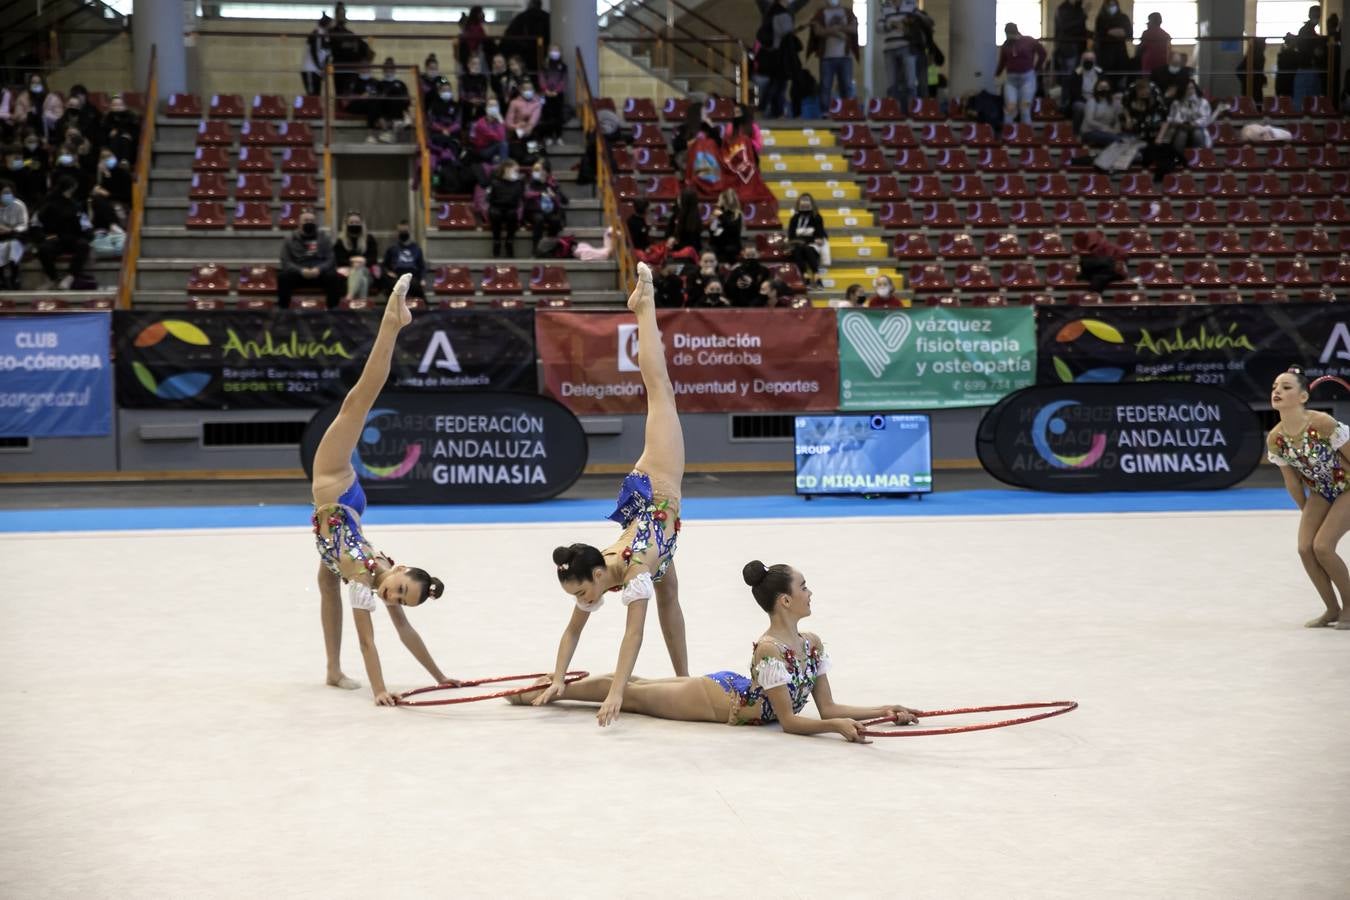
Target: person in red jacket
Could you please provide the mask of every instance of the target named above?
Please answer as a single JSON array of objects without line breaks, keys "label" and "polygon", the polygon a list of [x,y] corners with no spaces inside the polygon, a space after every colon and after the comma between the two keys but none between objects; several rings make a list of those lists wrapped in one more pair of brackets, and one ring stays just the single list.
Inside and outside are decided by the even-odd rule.
[{"label": "person in red jacket", "polygon": [[507,128],[503,121],[500,107],[495,100],[490,100],[487,105],[485,116],[475,121],[470,132],[470,146],[481,161],[496,164],[507,158],[509,151]]}]

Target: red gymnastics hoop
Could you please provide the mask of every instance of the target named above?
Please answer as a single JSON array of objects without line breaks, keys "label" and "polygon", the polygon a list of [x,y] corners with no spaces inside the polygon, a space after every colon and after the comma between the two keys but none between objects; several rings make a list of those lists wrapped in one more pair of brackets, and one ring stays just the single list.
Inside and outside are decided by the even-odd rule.
[{"label": "red gymnastics hoop", "polygon": [[1350,383],[1340,377],[1331,375],[1325,375],[1317,378],[1309,384],[1308,391],[1310,392],[1322,384],[1328,382],[1336,383],[1346,390],[1350,392]]},{"label": "red gymnastics hoop", "polygon": [[[536,673],[464,680],[457,686],[446,684],[436,685],[410,690],[398,695],[396,701],[397,706],[422,707],[459,704],[513,696],[540,689],[539,685],[533,684],[485,694],[438,700],[409,701],[405,698],[432,692],[528,679],[536,679],[544,677],[551,673]],[[564,684],[571,684],[589,676],[588,671],[571,671],[564,674]]]},{"label": "red gymnastics hoop", "polygon": [[1049,718],[1067,713],[1079,707],[1077,701],[1055,701],[1026,703],[928,711],[914,710],[915,715],[921,719],[925,718],[985,712],[1051,708],[1051,711],[994,722],[951,727],[930,729],[901,726],[888,730],[873,730],[871,726],[897,722],[896,718],[892,716],[873,719],[861,723],[863,727],[860,733],[870,737],[906,737],[950,734],[1000,728]]}]

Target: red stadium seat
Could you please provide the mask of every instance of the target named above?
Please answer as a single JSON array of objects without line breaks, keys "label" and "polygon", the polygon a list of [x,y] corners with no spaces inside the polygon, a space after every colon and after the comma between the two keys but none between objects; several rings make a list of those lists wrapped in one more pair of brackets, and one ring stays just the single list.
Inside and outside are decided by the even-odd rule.
[{"label": "red stadium seat", "polygon": [[680,193],[681,177],[674,175],[661,175],[645,180],[645,196],[650,200],[656,202],[674,202]]},{"label": "red stadium seat", "polygon": [[1259,261],[1250,259],[1237,259],[1230,262],[1228,273],[1228,281],[1235,286],[1267,287],[1273,285],[1273,281],[1267,274]]},{"label": "red stadium seat", "polygon": [[1343,145],[1350,143],[1350,120],[1342,120],[1338,119],[1324,123],[1323,128],[1323,142],[1328,144]]},{"label": "red stadium seat", "polygon": [[714,95],[707,98],[704,104],[705,113],[713,122],[722,123],[728,122],[736,116],[736,103],[728,97]]},{"label": "red stadium seat", "polygon": [[315,143],[315,136],[312,128],[307,122],[283,122],[276,128],[277,142],[289,146],[300,146],[313,147]]},{"label": "red stadium seat", "polygon": [[1020,226],[1044,226],[1050,221],[1042,205],[1037,201],[1016,201],[1011,204],[1009,215],[1010,222]]},{"label": "red stadium seat", "polygon": [[1211,141],[1211,145],[1217,148],[1225,148],[1242,144],[1242,139],[1234,126],[1226,122],[1222,122],[1209,126],[1207,130]]},{"label": "red stadium seat", "polygon": [[1008,300],[1003,294],[986,294],[973,297],[968,300],[972,306],[985,307],[1004,307],[1008,305]]},{"label": "red stadium seat", "polygon": [[1219,161],[1212,150],[1207,148],[1193,148],[1185,151],[1186,166],[1195,171],[1218,171],[1223,169],[1223,165]]},{"label": "red stadium seat", "polygon": [[324,118],[324,113],[321,96],[315,95],[297,95],[292,105],[292,119],[297,120],[319,120]]},{"label": "red stadium seat", "polygon": [[571,287],[566,270],[561,266],[537,265],[532,268],[529,283],[529,289],[532,294],[571,294]]},{"label": "red stadium seat", "polygon": [[1139,219],[1142,224],[1154,226],[1161,225],[1177,225],[1182,221],[1174,211],[1170,203],[1166,198],[1159,201],[1144,201],[1139,204]]},{"label": "red stadium seat", "polygon": [[976,227],[1000,227],[1007,224],[998,204],[993,202],[974,202],[966,205],[965,218],[968,225]]},{"label": "red stadium seat", "polygon": [[275,163],[270,150],[265,147],[252,147],[246,146],[240,148],[238,159],[238,168],[239,172],[258,173],[272,173],[275,169]]},{"label": "red stadium seat", "polygon": [[1159,252],[1152,239],[1151,234],[1147,228],[1135,228],[1124,231],[1118,236],[1117,243],[1129,256],[1156,256]]},{"label": "red stadium seat", "polygon": [[433,274],[432,285],[432,291],[436,294],[473,295],[475,289],[470,271],[467,267],[461,266],[444,265],[438,267]]},{"label": "red stadium seat", "polygon": [[1174,199],[1188,199],[1205,197],[1205,193],[1197,184],[1193,176],[1187,172],[1174,172],[1165,176],[1163,180],[1162,192],[1164,196]]},{"label": "red stadium seat", "polygon": [[1044,144],[1051,147],[1078,147],[1078,137],[1074,134],[1071,121],[1059,121],[1050,124],[1046,130]]},{"label": "red stadium seat", "polygon": [[614,179],[614,189],[618,199],[625,201],[631,201],[636,199],[641,195],[638,189],[637,182],[633,176],[619,176]]},{"label": "red stadium seat", "polygon": [[942,121],[947,117],[936,98],[916,98],[910,100],[907,110],[909,118],[915,121]]},{"label": "red stadium seat", "polygon": [[1089,199],[1108,198],[1113,198],[1117,196],[1117,190],[1108,177],[1103,174],[1090,174],[1081,176],[1078,181],[1076,192],[1077,196]]},{"label": "red stadium seat", "polygon": [[975,168],[963,149],[943,149],[938,152],[936,160],[936,167],[940,172],[949,174],[974,172]]},{"label": "red stadium seat", "polygon": [[293,297],[289,307],[292,310],[302,312],[313,312],[326,311],[327,307],[325,299],[321,297],[302,295]]},{"label": "red stadium seat", "polygon": [[1256,106],[1252,98],[1245,96],[1239,96],[1233,98],[1229,101],[1231,106],[1229,117],[1236,119],[1251,119],[1260,117],[1261,112]]},{"label": "red stadium seat", "polygon": [[769,200],[747,204],[743,214],[746,229],[778,229],[782,228],[778,215],[778,207],[776,201]]},{"label": "red stadium seat", "polygon": [[1259,204],[1252,200],[1245,200],[1241,201],[1230,201],[1226,210],[1227,221],[1231,224],[1241,224],[1250,225],[1267,223],[1268,219],[1261,210]]},{"label": "red stadium seat", "polygon": [[950,291],[953,286],[948,279],[944,269],[941,265],[932,263],[914,265],[910,271],[910,289],[916,292],[923,293]]},{"label": "red stadium seat", "polygon": [[1123,200],[1103,200],[1098,203],[1096,209],[1096,223],[1101,224],[1124,225],[1135,225],[1137,220],[1128,203]]},{"label": "red stadium seat", "polygon": [[861,122],[867,120],[859,100],[848,98],[836,98],[831,101],[828,113],[828,118],[837,122]]},{"label": "red stadium seat", "polygon": [[963,227],[965,224],[957,212],[954,204],[946,202],[933,202],[923,206],[923,224],[930,228],[952,228]]},{"label": "red stadium seat", "polygon": [[67,309],[70,305],[65,300],[57,298],[42,298],[34,301],[33,306],[34,311],[39,312],[52,312]]},{"label": "red stadium seat", "polygon": [[[263,296],[252,296],[238,299],[235,304],[236,309],[243,311],[254,311],[259,312],[271,310],[275,308],[277,302],[275,298]],[[299,297],[293,299],[299,301]]]},{"label": "red stadium seat", "polygon": [[946,148],[955,147],[960,143],[948,125],[944,123],[931,123],[923,126],[920,130],[919,139],[921,144],[928,148]]},{"label": "red stadium seat", "polygon": [[236,200],[272,200],[273,196],[271,179],[269,175],[253,172],[246,172],[236,176],[235,195]]},{"label": "red stadium seat", "polygon": [[872,149],[878,146],[876,138],[867,124],[863,123],[849,123],[842,126],[837,134],[838,145],[846,149]]},{"label": "red stadium seat", "polygon": [[[1337,249],[1332,244],[1330,237],[1326,231],[1318,227],[1313,229],[1300,229],[1295,232],[1293,242],[1294,251],[1305,255],[1328,256],[1337,254]],[[1350,237],[1350,232],[1342,232],[1345,236]]]},{"label": "red stadium seat", "polygon": [[265,146],[279,143],[277,127],[274,122],[263,120],[258,121],[247,121],[242,124],[240,130],[240,137],[241,145]]},{"label": "red stadium seat", "polygon": [[282,162],[281,169],[283,173],[317,173],[319,168],[318,161],[312,148],[304,146],[288,146],[282,152]]},{"label": "red stadium seat", "polygon": [[1275,262],[1275,281],[1282,285],[1299,287],[1320,284],[1320,280],[1304,259],[1280,259]]},{"label": "red stadium seat", "polygon": [[312,176],[305,174],[283,174],[280,192],[280,198],[286,200],[315,201],[318,194],[317,187]]},{"label": "red stadium seat", "polygon": [[293,230],[299,227],[299,217],[305,210],[310,208],[309,204],[288,202],[283,202],[280,207],[276,227],[287,230]]},{"label": "red stadium seat", "polygon": [[1239,197],[1245,196],[1245,192],[1234,174],[1225,172],[1218,174],[1211,174],[1205,180],[1205,195],[1212,198]]},{"label": "red stadium seat", "polygon": [[1270,208],[1270,219],[1272,223],[1285,224],[1306,224],[1313,221],[1303,204],[1297,199],[1272,201]]},{"label": "red stadium seat", "polygon": [[892,175],[877,175],[868,177],[864,188],[864,196],[872,203],[898,200],[902,198],[903,194],[897,179]]},{"label": "red stadium seat", "polygon": [[228,272],[222,267],[212,264],[194,267],[189,274],[186,289],[189,294],[225,294],[230,292],[230,277]]},{"label": "red stadium seat", "polygon": [[1090,291],[1078,291],[1067,294],[1067,301],[1070,305],[1081,306],[1098,306],[1104,304],[1104,299],[1100,294]]},{"label": "red stadium seat", "polygon": [[1023,150],[1018,160],[1021,169],[1027,172],[1058,172],[1062,170],[1062,164],[1053,157],[1045,147],[1034,146]]},{"label": "red stadium seat", "polygon": [[1058,199],[1075,197],[1076,193],[1070,185],[1065,175],[1060,173],[1041,175],[1036,182],[1036,194],[1042,199]]},{"label": "red stadium seat", "polygon": [[1350,286],[1350,258],[1342,256],[1338,258],[1322,261],[1319,274],[1320,281],[1326,284],[1343,287]]},{"label": "red stadium seat", "polygon": [[1342,155],[1338,147],[1327,145],[1310,147],[1307,151],[1307,158],[1309,166],[1314,169],[1323,170],[1338,170],[1350,167],[1350,159]]},{"label": "red stadium seat", "polygon": [[194,152],[194,160],[192,166],[192,172],[225,172],[230,170],[231,164],[227,152],[223,147],[212,145],[198,146]]},{"label": "red stadium seat", "polygon": [[1322,136],[1319,130],[1315,125],[1305,122],[1291,123],[1289,130],[1292,136],[1291,143],[1302,146],[1308,146],[1322,143]]},{"label": "red stadium seat", "polygon": [[236,94],[217,94],[212,96],[209,105],[209,118],[243,118],[245,113],[242,97]]},{"label": "red stadium seat", "polygon": [[1142,173],[1129,173],[1123,176],[1120,192],[1121,196],[1132,199],[1147,198],[1153,198],[1159,196],[1159,192],[1150,173],[1144,172]]},{"label": "red stadium seat", "polygon": [[1085,226],[1092,225],[1094,221],[1088,214],[1085,204],[1080,201],[1057,201],[1052,212],[1054,220],[1062,226]]},{"label": "red stadium seat", "polygon": [[1231,227],[1220,231],[1210,231],[1206,239],[1206,252],[1214,256],[1242,256],[1247,254],[1247,249],[1240,233]]},{"label": "red stadium seat", "polygon": [[[1268,196],[1279,196],[1310,197],[1326,196],[1339,193],[1334,186],[1329,188],[1319,172],[1289,172],[1289,180],[1288,191]],[[1269,173],[1262,177],[1277,184],[1280,180],[1279,176],[1273,173]]]},{"label": "red stadium seat", "polygon": [[1290,255],[1294,252],[1286,243],[1282,233],[1279,228],[1260,228],[1251,232],[1248,242],[1251,253],[1258,255],[1280,256],[1285,255]]},{"label": "red stadium seat", "polygon": [[1315,221],[1325,224],[1350,224],[1350,211],[1347,207],[1344,199],[1340,197],[1329,199],[1318,199],[1313,201],[1313,209],[1312,214]]},{"label": "red stadium seat", "polygon": [[379,308],[375,300],[368,298],[344,298],[339,303],[339,309],[349,311],[373,311]]},{"label": "red stadium seat", "polygon": [[1212,260],[1197,260],[1193,259],[1185,262],[1183,269],[1182,278],[1186,285],[1193,287],[1222,286],[1227,285],[1227,279],[1220,271],[1216,262]]},{"label": "red stadium seat", "polygon": [[1303,115],[1318,118],[1327,118],[1337,116],[1341,114],[1332,104],[1327,96],[1321,95],[1303,97],[1302,111]]},{"label": "red stadium seat", "polygon": [[1035,195],[1027,185],[1022,175],[1018,174],[999,174],[994,177],[992,193],[997,198],[1001,200],[1015,200],[1031,198]]},{"label": "red stadium seat", "polygon": [[1071,261],[1051,261],[1046,264],[1046,280],[1047,286],[1060,289],[1085,289],[1087,285],[1079,280],[1079,263]]},{"label": "red stadium seat", "polygon": [[997,173],[1014,172],[1018,167],[1011,159],[1005,148],[999,147],[990,147],[980,151],[977,161],[977,166],[982,172]]},{"label": "red stadium seat", "polygon": [[902,149],[898,151],[894,166],[895,171],[915,173],[927,173],[932,171],[932,167],[923,151],[919,149]]},{"label": "red stadium seat", "polygon": [[635,167],[632,155],[627,147],[619,146],[615,146],[611,148],[612,164],[613,170],[618,173],[625,174],[630,174],[635,171]]},{"label": "red stadium seat", "polygon": [[1198,245],[1195,233],[1189,229],[1167,230],[1162,232],[1159,241],[1159,250],[1164,254],[1170,256],[1199,256],[1204,254],[1204,249]]},{"label": "red stadium seat", "polygon": [[1012,147],[1037,147],[1041,145],[1041,141],[1033,127],[1017,123],[1005,123],[1002,129],[1002,140],[1005,146]]},{"label": "red stadium seat", "polygon": [[195,141],[197,145],[228,145],[233,143],[234,137],[232,128],[229,123],[222,121],[204,120],[199,123]]},{"label": "red stadium seat", "polygon": [[791,245],[785,233],[780,232],[768,232],[755,235],[755,242],[759,260],[763,262],[783,261],[791,258]]},{"label": "red stadium seat", "polygon": [[500,309],[524,309],[526,305],[524,300],[520,298],[510,297],[495,297],[491,299],[491,306]]},{"label": "red stadium seat", "polygon": [[1046,96],[1034,98],[1032,106],[1032,117],[1034,122],[1053,122],[1063,118],[1064,116],[1053,97]]},{"label": "red stadium seat", "polygon": [[1185,204],[1183,215],[1186,221],[1192,224],[1221,224],[1224,220],[1214,203],[1208,199],[1198,201],[1189,201]]},{"label": "red stadium seat", "polygon": [[171,93],[168,98],[166,106],[166,116],[173,118],[183,118],[200,119],[202,115],[202,109],[200,100],[196,95],[181,93]]},{"label": "red stadium seat", "polygon": [[985,291],[995,289],[996,283],[990,268],[986,265],[978,263],[960,263],[956,267],[953,281],[957,289],[964,291]]},{"label": "red stadium seat", "polygon": [[1183,284],[1175,275],[1169,263],[1156,260],[1146,260],[1138,263],[1136,267],[1137,276],[1143,284],[1153,287],[1165,288],[1170,287],[1179,287]]},{"label": "red stadium seat", "polygon": [[565,308],[570,306],[571,302],[568,298],[562,297],[543,297],[536,300],[536,307],[557,308]]},{"label": "red stadium seat", "polygon": [[1250,145],[1242,145],[1228,149],[1225,164],[1228,169],[1240,171],[1263,171],[1265,167],[1264,161],[1258,156],[1254,147]]},{"label": "red stadium seat", "polygon": [[226,213],[221,203],[212,201],[191,202],[185,223],[185,227],[191,229],[223,229],[226,225]]},{"label": "red stadium seat", "polygon": [[474,307],[474,299],[470,297],[455,296],[444,299],[438,304],[439,308],[446,309],[468,309]]},{"label": "red stadium seat", "polygon": [[1042,290],[1047,286],[1038,273],[1035,264],[1027,262],[1006,263],[1001,269],[999,280],[1002,288],[1009,291]]},{"label": "red stadium seat", "polygon": [[878,225],[883,228],[907,228],[914,227],[917,223],[912,209],[908,203],[900,202],[888,202],[881,205],[878,217]]},{"label": "red stadium seat", "polygon": [[276,271],[274,267],[269,265],[245,265],[240,270],[238,280],[238,292],[242,294],[249,293],[276,295],[277,290]]},{"label": "red stadium seat", "polygon": [[771,278],[782,281],[787,287],[789,292],[795,294],[806,293],[807,285],[802,276],[800,271],[795,264],[789,262],[768,266]]},{"label": "red stadium seat", "polygon": [[916,175],[909,179],[907,185],[907,196],[910,201],[946,199],[947,193],[941,179],[934,175]]},{"label": "red stadium seat", "polygon": [[1269,118],[1295,118],[1298,114],[1290,97],[1280,96],[1266,96],[1261,108],[1262,114]]},{"label": "red stadium seat", "polygon": [[961,306],[960,300],[957,296],[948,294],[935,294],[925,298],[925,305],[929,307],[957,307]]},{"label": "red stadium seat", "polygon": [[913,133],[912,128],[907,124],[892,124],[884,127],[880,134],[880,143],[885,147],[892,149],[913,149],[918,148],[919,144]]},{"label": "red stadium seat", "polygon": [[683,123],[687,115],[687,110],[690,104],[688,99],[680,97],[670,97],[665,101],[662,111],[663,118],[666,122]]},{"label": "red stadium seat", "polygon": [[871,121],[886,122],[898,122],[905,118],[904,111],[896,99],[888,97],[874,97],[868,101],[866,109],[868,117]]},{"label": "red stadium seat", "polygon": [[471,204],[466,202],[445,202],[440,205],[435,222],[437,230],[475,230],[480,227]]},{"label": "red stadium seat", "polygon": [[254,119],[286,119],[288,115],[286,103],[280,95],[268,94],[260,94],[253,97],[250,117]]},{"label": "red stadium seat", "polygon": [[1037,258],[1055,258],[1066,257],[1070,255],[1069,249],[1065,246],[1062,236],[1056,231],[1033,230],[1027,233],[1027,246],[1030,253]]},{"label": "red stadium seat", "polygon": [[955,175],[951,181],[950,196],[954,199],[977,200],[987,200],[990,195],[981,177],[973,174],[967,175]]},{"label": "red stadium seat", "polygon": [[636,147],[658,147],[665,148],[667,144],[666,139],[659,125],[652,123],[639,122],[634,125],[632,145]]},{"label": "red stadium seat", "polygon": [[1268,198],[1285,197],[1287,192],[1279,176],[1273,173],[1252,173],[1247,176],[1245,190],[1248,196]]},{"label": "red stadium seat", "polygon": [[1280,171],[1297,171],[1311,168],[1301,156],[1297,148],[1290,146],[1277,146],[1272,149],[1268,158],[1268,167]]},{"label": "red stadium seat", "polygon": [[630,97],[625,100],[623,107],[623,117],[628,123],[645,122],[655,122],[659,119],[657,111],[653,102],[650,98],[642,97]]},{"label": "red stadium seat", "polygon": [[861,174],[875,174],[889,172],[892,166],[890,161],[881,150],[873,148],[865,148],[854,151],[849,162],[851,169],[855,172]]},{"label": "red stadium seat", "polygon": [[271,230],[273,226],[272,215],[268,204],[264,202],[246,201],[236,203],[233,214],[232,227],[238,230]]},{"label": "red stadium seat", "polygon": [[202,172],[193,174],[191,181],[188,195],[190,200],[224,199],[228,197],[229,190],[222,174],[218,172]]},{"label": "red stadium seat", "polygon": [[522,294],[522,287],[517,269],[512,266],[490,265],[484,267],[481,283],[481,288],[484,294]]},{"label": "red stadium seat", "polygon": [[936,254],[930,245],[927,237],[922,232],[903,232],[896,235],[891,248],[892,256],[900,260],[929,260],[935,258]]},{"label": "red stadium seat", "polygon": [[1193,291],[1165,291],[1160,294],[1160,302],[1169,305],[1198,303],[1199,299]]},{"label": "red stadium seat", "polygon": [[945,260],[978,258],[980,255],[970,234],[964,231],[944,232],[938,238],[937,254]]},{"label": "red stadium seat", "polygon": [[984,148],[998,146],[998,138],[989,124],[983,123],[971,123],[959,126],[957,134],[960,143],[970,148]]},{"label": "red stadium seat", "polygon": [[1244,303],[1244,298],[1241,292],[1232,290],[1222,290],[1218,291],[1210,291],[1207,296],[1207,302],[1212,305],[1239,304]]}]

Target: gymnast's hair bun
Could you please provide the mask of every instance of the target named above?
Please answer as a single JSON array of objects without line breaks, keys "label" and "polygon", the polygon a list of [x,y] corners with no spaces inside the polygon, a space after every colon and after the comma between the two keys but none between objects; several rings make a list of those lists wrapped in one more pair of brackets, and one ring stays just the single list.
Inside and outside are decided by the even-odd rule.
[{"label": "gymnast's hair bun", "polygon": [[570,547],[557,546],[552,553],[552,559],[555,565],[560,566],[567,566],[571,560],[574,553]]},{"label": "gymnast's hair bun", "polygon": [[756,587],[763,582],[768,572],[766,567],[760,560],[754,560],[744,565],[742,574],[745,583],[752,588]]},{"label": "gymnast's hair bun", "polygon": [[428,597],[434,599],[439,598],[443,595],[444,587],[443,583],[439,578],[431,577],[428,587]]}]

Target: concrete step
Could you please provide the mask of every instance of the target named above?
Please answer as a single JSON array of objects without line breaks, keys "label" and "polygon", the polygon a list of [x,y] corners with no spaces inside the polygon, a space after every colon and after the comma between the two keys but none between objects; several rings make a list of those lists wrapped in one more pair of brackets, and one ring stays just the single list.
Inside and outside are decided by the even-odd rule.
[{"label": "concrete step", "polygon": [[[428,268],[433,269],[439,265],[450,264],[467,266],[478,279],[485,265],[515,265],[521,272],[521,279],[524,283],[532,266],[545,263],[560,266],[566,270],[573,291],[617,291],[617,264],[611,261],[595,263],[572,260],[538,260],[520,256],[514,259],[466,258],[439,257],[429,253]],[[138,266],[136,291],[184,291],[190,273],[194,267],[210,263],[219,264],[234,274],[244,265],[266,264],[274,266],[278,265],[278,254],[272,253],[264,257],[242,258],[196,256],[189,258],[143,258]],[[518,249],[525,251],[528,240],[518,242]],[[115,269],[110,279],[100,278],[100,285],[106,280],[116,281]]]},{"label": "concrete step", "polygon": [[[187,295],[183,290],[172,291],[138,290],[133,293],[132,303],[136,309],[173,309],[180,310],[186,308]],[[624,298],[616,291],[577,291],[570,294],[553,296],[566,296],[575,307],[595,308],[624,309]],[[478,293],[472,297],[474,302],[485,307],[490,306],[492,298]],[[239,300],[239,295],[231,293],[227,295],[217,295],[226,301],[227,306]],[[75,295],[71,292],[41,295],[44,296],[59,296],[63,299]],[[520,297],[530,303],[537,297],[525,292]],[[435,301],[440,297],[427,299]]]},{"label": "concrete step", "polygon": [[781,204],[786,201],[794,201],[803,193],[810,193],[815,200],[821,201],[830,200],[851,201],[855,205],[861,202],[863,185],[853,180],[845,178],[829,178],[822,180],[809,180],[805,176],[789,179],[781,179],[767,178],[765,183]]},{"label": "concrete step", "polygon": [[[199,257],[203,258],[270,259],[277,256],[284,241],[290,237],[290,231],[276,229],[265,231],[253,230],[187,231],[180,227],[147,227],[142,230],[142,259]],[[439,259],[453,259],[461,257],[486,258],[491,254],[491,232],[481,230],[476,231],[432,233],[423,248]],[[597,225],[589,227],[573,226],[570,221],[566,232],[597,246],[603,241],[604,228]],[[517,252],[528,253],[531,236],[529,229],[522,229],[517,238]],[[395,234],[376,231],[374,235],[381,254],[395,238]]]}]

